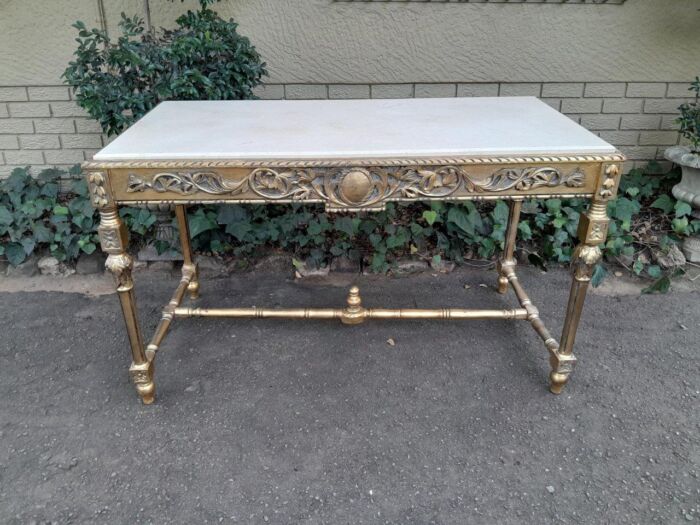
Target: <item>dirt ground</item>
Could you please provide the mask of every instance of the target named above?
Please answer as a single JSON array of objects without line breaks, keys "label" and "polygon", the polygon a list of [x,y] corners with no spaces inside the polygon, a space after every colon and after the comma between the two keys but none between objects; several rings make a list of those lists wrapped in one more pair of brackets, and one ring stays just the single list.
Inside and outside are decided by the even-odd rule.
[{"label": "dirt ground", "polygon": [[[700,292],[677,290],[665,296],[643,296],[609,285],[589,295],[577,340],[578,365],[563,395],[554,397],[547,390],[548,359],[543,345],[526,321],[439,322],[371,321],[351,328],[332,321],[305,321],[184,319],[176,321],[156,362],[157,402],[143,407],[128,380],[129,353],[117,300],[104,278],[74,277],[29,291],[0,278],[0,458],[0,522],[11,524],[46,523],[160,523],[399,524],[686,523],[700,520]],[[515,307],[515,297],[495,294],[493,272],[459,270],[447,275],[422,275],[400,279],[348,275],[317,281],[296,281],[274,274],[245,274],[202,282],[202,305],[242,306],[343,306],[349,283],[358,282],[367,307]],[[554,334],[560,330],[570,277],[563,269],[542,273],[526,267],[520,277]],[[137,275],[138,305],[148,338],[176,283],[168,275],[145,272]]]}]

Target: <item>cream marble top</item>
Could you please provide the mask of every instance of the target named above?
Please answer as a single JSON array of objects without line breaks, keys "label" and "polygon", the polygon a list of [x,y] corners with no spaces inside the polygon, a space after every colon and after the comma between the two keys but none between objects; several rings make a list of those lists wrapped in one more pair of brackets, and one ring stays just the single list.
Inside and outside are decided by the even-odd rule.
[{"label": "cream marble top", "polygon": [[613,154],[617,149],[535,97],[485,97],[475,98],[362,100],[264,101],[173,101],[160,104],[93,157],[95,161],[209,159],[237,160],[308,159],[406,158],[464,156],[510,156],[556,154]]}]

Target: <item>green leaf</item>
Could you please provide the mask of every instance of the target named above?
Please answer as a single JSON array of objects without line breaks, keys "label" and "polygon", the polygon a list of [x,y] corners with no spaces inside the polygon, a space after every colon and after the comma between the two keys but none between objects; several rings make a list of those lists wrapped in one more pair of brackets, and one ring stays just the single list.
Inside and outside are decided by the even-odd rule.
[{"label": "green leaf", "polygon": [[475,231],[475,226],[471,219],[469,214],[462,208],[458,206],[454,206],[448,211],[447,220],[456,225],[467,234],[474,235]]},{"label": "green leaf", "polygon": [[552,222],[553,226],[556,228],[561,228],[568,223],[568,219],[564,217],[556,217]]},{"label": "green leaf", "polygon": [[555,215],[560,212],[561,208],[561,200],[559,199],[547,199],[545,202],[545,207],[546,207],[550,214],[554,214]]},{"label": "green leaf", "polygon": [[217,228],[216,222],[210,219],[206,216],[202,214],[195,214],[189,218],[189,225],[190,233],[191,237],[195,237],[203,232]]},{"label": "green leaf", "polygon": [[671,281],[668,276],[663,276],[647,287],[642,290],[642,293],[645,294],[662,293],[660,294],[666,293],[670,289]]},{"label": "green leaf", "polygon": [[[422,218],[431,226],[433,225],[436,220],[438,216],[437,212],[432,210],[425,210],[424,212],[423,210]],[[456,208],[453,208],[449,211],[451,212]],[[449,219],[449,213],[448,215],[448,221]]]},{"label": "green leaf", "polygon": [[20,243],[25,251],[26,255],[30,255],[33,252],[36,245],[36,240],[32,237],[25,237],[21,239]]},{"label": "green leaf", "polygon": [[651,207],[659,209],[663,211],[664,213],[669,214],[673,211],[674,207],[674,200],[668,195],[664,194],[657,198],[651,205]]},{"label": "green leaf", "polygon": [[69,213],[69,208],[64,206],[58,205],[56,205],[53,209],[53,211],[54,215],[61,216],[67,216]]},{"label": "green leaf", "polygon": [[691,207],[688,203],[678,200],[674,207],[675,213],[675,217],[680,218],[691,215],[692,211]]},{"label": "green leaf", "polygon": [[600,285],[607,275],[607,271],[605,267],[601,264],[596,264],[593,269],[591,277],[591,284],[594,288]]},{"label": "green leaf", "polygon": [[651,265],[647,267],[647,274],[651,277],[656,279],[660,277],[662,273],[661,268],[657,265]]},{"label": "green leaf", "polygon": [[81,247],[82,251],[86,253],[87,254],[91,254],[95,251],[97,247],[95,243],[89,242],[84,244]]},{"label": "green leaf", "polygon": [[518,230],[520,234],[520,238],[524,240],[527,240],[532,239],[532,231],[528,222],[522,221],[518,224]]},{"label": "green leaf", "polygon": [[354,235],[355,231],[355,227],[354,222],[352,217],[346,216],[338,217],[335,221],[334,226],[336,230],[344,233],[350,237]]},{"label": "green leaf", "polygon": [[609,204],[612,209],[611,216],[623,221],[630,221],[633,215],[639,212],[640,208],[639,202],[622,197],[620,197]]},{"label": "green leaf", "polygon": [[250,223],[246,222],[234,222],[226,225],[225,231],[230,234],[234,236],[238,241],[243,242],[247,234],[252,231],[252,227]]},{"label": "green leaf", "polygon": [[26,259],[27,255],[23,247],[20,243],[12,242],[5,245],[5,255],[11,265],[16,266],[22,263]]},{"label": "green leaf", "polygon": [[674,232],[680,235],[689,235],[689,222],[687,217],[683,217],[681,218],[676,218],[671,221],[671,224]]},{"label": "green leaf", "polygon": [[496,204],[492,213],[494,220],[499,223],[504,224],[508,221],[509,213],[509,209],[507,204],[503,201],[499,200]]},{"label": "green leaf", "polygon": [[632,267],[633,270],[636,275],[640,275],[641,273],[644,269],[644,264],[640,258],[637,258],[634,263]]},{"label": "green leaf", "polygon": [[8,208],[4,206],[0,206],[0,225],[8,225],[12,224],[13,220],[13,216],[9,209]]}]

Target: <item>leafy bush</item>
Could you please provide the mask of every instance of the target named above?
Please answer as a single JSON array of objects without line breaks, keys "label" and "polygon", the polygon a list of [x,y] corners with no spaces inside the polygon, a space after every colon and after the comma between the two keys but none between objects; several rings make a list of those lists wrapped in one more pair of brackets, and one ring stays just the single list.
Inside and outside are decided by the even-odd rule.
[{"label": "leafy bush", "polygon": [[[451,260],[458,263],[477,258],[491,260],[503,246],[508,213],[507,205],[500,200],[494,204],[467,201],[463,203],[432,203],[388,204],[386,211],[362,216],[324,213],[322,207],[302,206],[203,206],[190,211],[190,222],[195,250],[248,257],[266,245],[290,251],[313,266],[325,266],[333,256],[364,260],[372,272],[387,272],[399,258],[410,256],[432,261]],[[656,255],[665,251],[684,236],[700,230],[700,221],[690,219],[690,206],[669,196],[671,186],[678,182],[678,170],[662,175],[653,172],[659,168],[652,163],[648,170],[635,169],[622,178],[619,197],[608,205],[611,221],[608,238],[603,250],[607,260],[625,265],[637,275],[662,278],[662,270],[653,261]],[[524,202],[519,227],[519,245],[532,263],[543,266],[548,262],[568,263],[577,242],[576,233],[579,216],[588,206],[588,199],[532,199]],[[601,265],[596,272],[597,281],[606,273]]]},{"label": "leafy bush", "polygon": [[[47,246],[52,255],[62,261],[75,259],[80,252],[89,254],[96,250],[98,241],[96,233],[97,219],[88,196],[87,186],[82,178],[71,181],[71,193],[67,195],[59,195],[59,179],[65,175],[64,171],[53,169],[44,170],[34,179],[25,168],[16,168],[7,179],[0,181],[0,255],[4,255],[12,265],[20,264],[40,246]],[[72,171],[73,177],[79,173],[79,168]]]},{"label": "leafy bush", "polygon": [[695,91],[695,101],[690,103],[684,103],[679,108],[681,115],[676,121],[680,126],[680,134],[689,141],[691,146],[691,151],[700,155],[700,77],[696,77],[695,81],[692,82],[689,91]]},{"label": "leafy bush", "polygon": [[[448,259],[459,264],[475,259],[492,260],[503,246],[508,213],[507,205],[501,201],[494,203],[466,201],[462,203],[432,203],[388,204],[385,211],[363,215],[327,214],[319,205],[204,205],[189,209],[189,222],[195,250],[244,260],[257,257],[264,248],[287,251],[310,266],[325,266],[336,256],[361,261],[372,272],[387,272],[403,257],[419,258],[437,263]],[[16,266],[37,248],[44,248],[60,260],[72,261],[81,253],[90,253],[96,249],[97,218],[90,205],[83,178],[71,180],[71,194],[58,195],[58,178],[66,174],[59,170],[45,170],[34,180],[25,169],[15,169],[9,179],[0,182],[0,253]],[[607,260],[625,266],[634,274],[658,280],[650,291],[667,286],[671,271],[664,272],[655,260],[684,237],[700,230],[700,221],[692,219],[690,205],[670,197],[670,189],[679,179],[679,170],[664,174],[654,173],[655,166],[651,164],[648,170],[635,169],[621,179],[619,198],[609,203],[608,212],[611,218],[608,239],[602,250]],[[519,226],[519,248],[531,262],[543,267],[549,262],[568,263],[577,242],[576,232],[579,215],[589,205],[586,199],[533,199],[524,202]],[[153,238],[155,215],[145,208],[122,207],[119,212],[132,233],[132,243],[141,244]],[[594,275],[594,281],[600,281],[606,273],[605,267],[599,264]],[[71,173],[74,178],[80,172],[77,166]]]},{"label": "leafy bush", "polygon": [[118,134],[160,102],[167,100],[222,100],[255,98],[252,91],[267,73],[259,55],[248,39],[236,33],[237,24],[230,20],[224,20],[208,6],[212,0],[200,0],[200,10],[188,12],[176,19],[176,29],[145,30],[143,20],[138,17],[128,17],[123,14],[119,24],[122,34],[114,44],[103,30],[88,29],[83,22],[76,22],[78,48],[63,75],[67,83],[73,87],[77,103],[98,121],[107,135]]},{"label": "leafy bush", "polygon": [[[92,254],[98,247],[97,229],[99,222],[99,216],[92,206],[85,178],[81,175],[79,165],[67,172],[59,169],[42,170],[36,178],[31,176],[28,168],[15,168],[8,178],[0,181],[0,257],[4,256],[9,263],[16,266],[37,250],[43,250],[61,261],[75,261],[81,253]],[[143,237],[152,234],[151,227],[155,222],[155,216],[147,209],[124,207],[119,212],[129,227],[135,242],[143,242]],[[58,192],[61,181],[68,191]]]}]

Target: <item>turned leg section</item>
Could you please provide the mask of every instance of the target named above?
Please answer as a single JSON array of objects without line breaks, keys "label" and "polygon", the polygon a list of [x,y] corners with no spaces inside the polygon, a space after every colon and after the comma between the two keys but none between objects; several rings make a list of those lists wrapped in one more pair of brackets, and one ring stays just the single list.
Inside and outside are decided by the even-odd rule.
[{"label": "turned leg section", "polygon": [[199,278],[197,265],[194,262],[192,254],[189,229],[185,205],[176,205],[175,209],[179,232],[181,249],[183,256],[183,272],[188,268],[192,270],[193,276],[187,288],[192,300],[199,298]]},{"label": "turned leg section", "polygon": [[589,210],[581,216],[578,229],[579,244],[572,255],[572,282],[561,339],[558,350],[551,353],[550,360],[551,367],[550,382],[551,393],[559,394],[566,384],[576,362],[573,349],[587,291],[594,267],[602,257],[600,246],[606,240],[609,221],[607,214],[607,203],[615,194],[619,179],[619,166],[615,165],[604,166]]},{"label": "turned leg section", "polygon": [[510,209],[505,242],[504,251],[497,263],[497,270],[499,274],[498,281],[498,293],[503,294],[507,293],[509,281],[507,275],[509,269],[514,269],[516,262],[514,257],[517,235],[517,231],[522,204],[521,200],[514,200],[509,203]]},{"label": "turned leg section", "polygon": [[98,230],[103,251],[107,253],[106,267],[115,277],[118,296],[120,301],[132,354],[132,361],[129,371],[138,393],[145,404],[154,402],[155,386],[153,378],[153,362],[148,360],[145,355],[143,341],[138,320],[132,275],[133,261],[132,257],[126,253],[128,238],[126,227],[119,217],[116,206],[108,204],[100,208],[101,222]]}]

